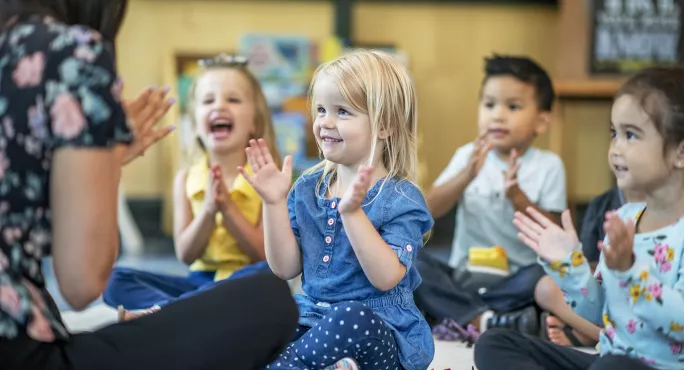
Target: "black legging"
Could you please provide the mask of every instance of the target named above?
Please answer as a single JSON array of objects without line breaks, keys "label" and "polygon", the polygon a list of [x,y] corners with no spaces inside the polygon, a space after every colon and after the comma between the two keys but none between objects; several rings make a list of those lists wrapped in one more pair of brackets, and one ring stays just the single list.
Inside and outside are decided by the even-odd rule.
[{"label": "black legging", "polygon": [[112,325],[92,333],[74,334],[67,342],[41,343],[31,339],[24,334],[13,340],[0,339],[0,368],[7,370],[53,369],[58,370],[137,370],[163,369],[167,370],[262,369],[280,354],[294,335],[297,326],[298,312],[290,293],[287,283],[270,274],[261,274],[221,284],[197,296],[170,304],[157,313],[127,322]]}]

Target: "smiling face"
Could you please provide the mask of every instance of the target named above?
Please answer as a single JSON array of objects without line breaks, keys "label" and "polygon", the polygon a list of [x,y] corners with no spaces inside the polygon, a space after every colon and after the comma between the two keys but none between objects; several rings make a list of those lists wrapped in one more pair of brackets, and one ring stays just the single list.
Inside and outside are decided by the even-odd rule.
[{"label": "smiling face", "polygon": [[[325,159],[334,163],[347,166],[357,166],[366,164],[370,155],[372,140],[378,140],[372,137],[371,125],[369,116],[354,109],[343,97],[333,79],[327,73],[322,73],[316,80],[313,90],[313,103],[317,114],[313,123],[313,132],[319,147],[324,155]],[[376,149],[376,157],[382,152],[382,148],[380,144]]]},{"label": "smiling face", "polygon": [[248,79],[238,70],[227,68],[209,69],[201,75],[197,81],[194,96],[194,120],[196,132],[205,149],[212,153],[220,154],[244,150],[246,144],[255,131],[255,112],[254,93]]},{"label": "smiling face", "polygon": [[488,133],[487,138],[500,153],[508,153],[512,149],[524,150],[530,145],[536,136],[545,132],[550,118],[548,112],[543,112],[537,107],[536,94],[534,86],[519,80],[512,76],[493,76],[487,79],[482,88],[482,94],[479,107],[478,122],[479,131]]}]

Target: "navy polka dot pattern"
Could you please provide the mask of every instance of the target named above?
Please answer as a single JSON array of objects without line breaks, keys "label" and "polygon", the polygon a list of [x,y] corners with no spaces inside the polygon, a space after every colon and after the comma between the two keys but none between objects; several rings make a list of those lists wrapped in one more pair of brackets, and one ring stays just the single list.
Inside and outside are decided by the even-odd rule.
[{"label": "navy polka dot pattern", "polygon": [[402,369],[399,359],[397,346],[391,330],[387,328],[380,318],[365,306],[357,302],[350,302],[337,305],[328,315],[320,320],[319,324],[309,329],[305,327],[300,327],[297,334],[298,338],[272,363],[266,368],[270,370],[283,369],[321,369],[331,365],[340,360],[347,357],[355,359],[363,370],[395,370]]}]

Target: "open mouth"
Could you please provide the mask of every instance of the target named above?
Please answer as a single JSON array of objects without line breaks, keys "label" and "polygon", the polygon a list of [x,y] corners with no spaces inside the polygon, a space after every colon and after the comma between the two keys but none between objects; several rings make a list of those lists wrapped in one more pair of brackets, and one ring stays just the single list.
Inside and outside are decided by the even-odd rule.
[{"label": "open mouth", "polygon": [[623,173],[628,171],[628,167],[620,165],[613,165],[614,171],[617,173]]},{"label": "open mouth", "polygon": [[509,130],[504,129],[500,129],[496,128],[498,129],[489,129],[488,132],[490,135],[495,136],[504,136],[509,134]]},{"label": "open mouth", "polygon": [[344,140],[326,136],[322,136],[324,137],[321,137],[322,142],[326,143],[327,144],[333,144],[342,142]]},{"label": "open mouth", "polygon": [[210,132],[213,134],[214,138],[225,138],[229,136],[233,129],[233,122],[226,120],[221,119],[217,119],[210,123]]}]

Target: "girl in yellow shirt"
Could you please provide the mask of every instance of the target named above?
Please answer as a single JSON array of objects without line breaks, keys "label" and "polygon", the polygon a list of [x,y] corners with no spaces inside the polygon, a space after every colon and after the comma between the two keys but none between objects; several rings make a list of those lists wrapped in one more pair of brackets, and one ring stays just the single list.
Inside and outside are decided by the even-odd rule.
[{"label": "girl in yellow shirt", "polygon": [[265,259],[260,197],[238,171],[238,166],[246,166],[245,148],[251,138],[265,137],[276,161],[281,162],[274,144],[274,132],[270,112],[258,81],[247,68],[245,58],[222,55],[199,63],[203,68],[190,90],[188,106],[196,139],[189,153],[190,166],[178,172],[174,184],[174,243],[177,257],[191,268],[187,277],[165,275],[125,268],[115,268],[103,296],[104,301],[111,306],[137,310],[155,307],[211,287],[217,281],[270,271]]}]

